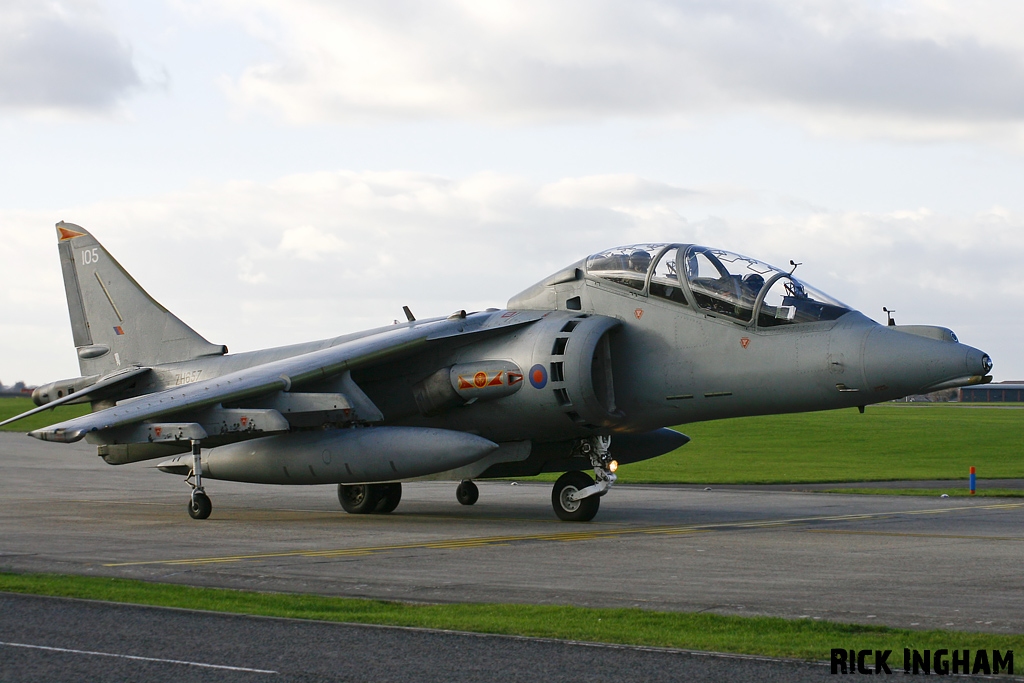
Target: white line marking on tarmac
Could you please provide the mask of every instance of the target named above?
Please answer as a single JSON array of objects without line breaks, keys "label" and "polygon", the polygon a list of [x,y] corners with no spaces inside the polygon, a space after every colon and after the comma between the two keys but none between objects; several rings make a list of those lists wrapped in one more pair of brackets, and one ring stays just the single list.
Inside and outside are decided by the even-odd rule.
[{"label": "white line marking on tarmac", "polygon": [[19,643],[6,642],[0,641],[0,645],[14,647],[84,655],[112,657],[133,660],[184,665],[215,669],[278,675],[278,671],[256,669],[251,668],[212,664],[181,660],[166,659],[111,653],[98,652]]}]

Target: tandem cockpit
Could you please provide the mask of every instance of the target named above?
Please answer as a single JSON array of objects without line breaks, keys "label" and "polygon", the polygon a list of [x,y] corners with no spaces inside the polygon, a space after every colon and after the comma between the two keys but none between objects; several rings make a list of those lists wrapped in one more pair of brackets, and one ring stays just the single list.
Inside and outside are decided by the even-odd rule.
[{"label": "tandem cockpit", "polygon": [[765,327],[834,320],[851,311],[850,307],[795,278],[792,274],[751,258],[723,250],[693,245],[667,244],[640,244],[615,248],[592,255],[584,261],[587,276],[620,285],[638,292],[748,324],[755,320],[758,327]]}]

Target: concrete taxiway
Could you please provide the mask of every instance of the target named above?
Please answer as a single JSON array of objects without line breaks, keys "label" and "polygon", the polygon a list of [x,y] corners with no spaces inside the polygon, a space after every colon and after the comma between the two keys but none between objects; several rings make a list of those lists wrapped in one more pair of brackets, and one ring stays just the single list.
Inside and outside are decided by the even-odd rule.
[{"label": "concrete taxiway", "polygon": [[211,519],[196,522],[186,514],[187,487],[178,476],[162,474],[146,463],[117,467],[105,465],[88,445],[43,444],[20,434],[0,433],[0,569],[126,577],[183,584],[434,602],[509,602],[609,606],[830,620],[895,626],[1009,633],[1024,633],[1024,590],[1019,579],[1024,550],[1024,500],[866,496],[775,491],[715,490],[681,486],[616,486],[603,500],[597,519],[588,525],[558,522],[550,507],[550,484],[481,482],[480,502],[469,508],[455,502],[454,483],[406,484],[400,508],[391,515],[350,516],[340,510],[333,487],[275,487],[207,481],[214,508]]}]

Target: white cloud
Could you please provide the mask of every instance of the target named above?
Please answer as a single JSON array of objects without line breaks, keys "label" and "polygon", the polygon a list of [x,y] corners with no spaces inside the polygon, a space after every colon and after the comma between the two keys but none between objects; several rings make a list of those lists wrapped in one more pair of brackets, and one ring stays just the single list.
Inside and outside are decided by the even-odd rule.
[{"label": "white cloud", "polygon": [[739,0],[711,3],[694,0],[645,0],[628,4],[599,0],[552,3],[537,0],[479,3],[458,0],[424,3],[399,0],[375,3],[298,0],[284,4],[263,0],[222,0],[221,7],[274,48],[277,58],[251,67],[233,84],[232,97],[247,106],[266,107],[294,122],[381,120],[426,117],[476,119],[499,122],[599,119],[614,117],[689,117],[756,110],[796,120],[817,130],[903,137],[988,136],[992,126],[1019,128],[1024,118],[1024,60],[1024,14],[1018,3],[989,0],[984,13],[975,5],[922,0],[876,4]]},{"label": "white cloud", "polygon": [[290,256],[309,261],[322,261],[326,255],[344,252],[347,246],[345,242],[334,235],[323,231],[311,225],[305,225],[298,227],[286,229],[282,236],[278,251],[285,257]]},{"label": "white cloud", "polygon": [[[941,215],[922,209],[886,213],[836,212],[753,219],[735,217],[731,197],[714,207],[720,218],[695,214],[691,196],[677,188],[651,195],[658,183],[628,175],[567,178],[548,184],[492,173],[458,179],[407,172],[340,172],[292,175],[272,182],[212,184],[185,192],[71,208],[59,216],[89,228],[154,297],[212,341],[238,351],[331,336],[391,323],[408,304],[419,318],[504,305],[509,297],[564,266],[607,247],[649,241],[693,242],[726,248],[779,265],[799,260],[798,276],[878,319],[883,305],[897,310],[900,323],[942,324],[954,328],[964,341],[992,353],[998,372],[1024,376],[1013,339],[1022,324],[1009,312],[1024,309],[1024,293],[1016,283],[1017,256],[1024,248],[1024,215],[997,207],[969,216]],[[42,211],[0,211],[0,235],[11,252],[0,297],[0,332],[8,365],[0,368],[4,380],[40,382],[76,373],[52,225],[55,217]],[[569,193],[565,188],[598,188],[612,199],[603,204],[593,192]]]},{"label": "white cloud", "polygon": [[541,201],[558,206],[578,206],[582,205],[605,206],[613,206],[620,203],[633,204],[640,202],[652,202],[686,198],[695,195],[694,191],[664,183],[652,181],[634,175],[617,174],[575,178],[568,178],[546,185],[538,196]]},{"label": "white cloud", "polygon": [[45,2],[30,0],[6,0],[0,7],[0,108],[47,113],[108,111],[144,85],[134,63],[131,48],[118,36],[96,4],[87,0],[52,0]]}]

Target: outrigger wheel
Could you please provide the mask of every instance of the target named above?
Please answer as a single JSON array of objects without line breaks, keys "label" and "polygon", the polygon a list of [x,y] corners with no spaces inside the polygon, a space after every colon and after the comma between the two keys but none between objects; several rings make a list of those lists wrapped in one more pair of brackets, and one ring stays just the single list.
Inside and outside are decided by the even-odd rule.
[{"label": "outrigger wheel", "polygon": [[206,519],[211,515],[212,509],[212,504],[210,499],[204,492],[196,490],[192,495],[188,505],[188,511],[190,516],[194,519]]},{"label": "outrigger wheel", "polygon": [[207,519],[212,511],[212,504],[203,487],[202,478],[201,442],[197,440],[191,440],[193,461],[192,469],[185,481],[192,487],[192,493],[188,505],[188,514],[194,519]]}]

